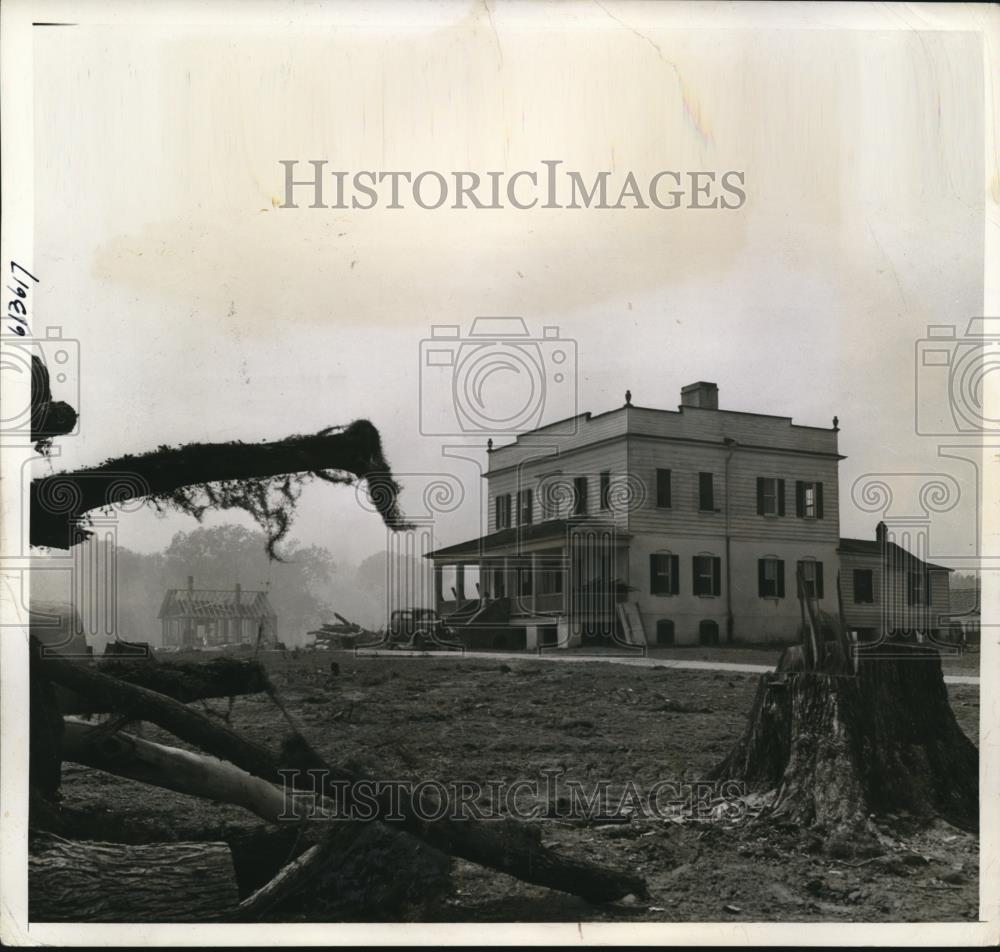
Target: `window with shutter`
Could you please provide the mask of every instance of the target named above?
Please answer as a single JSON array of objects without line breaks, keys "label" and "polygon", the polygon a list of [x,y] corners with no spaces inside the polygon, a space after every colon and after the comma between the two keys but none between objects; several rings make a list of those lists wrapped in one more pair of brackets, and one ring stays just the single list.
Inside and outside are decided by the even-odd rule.
[{"label": "window with shutter", "polygon": [[796,481],[796,515],[801,518],[816,519],[823,519],[823,483]]},{"label": "window with shutter", "polygon": [[718,596],[721,592],[721,559],[710,555],[698,555],[693,557],[692,563],[693,581],[693,594],[700,596]]},{"label": "window with shutter", "polygon": [[821,599],[824,597],[822,563],[809,559],[799,562],[798,566],[802,571],[806,597]]},{"label": "window with shutter", "polygon": [[784,515],[785,504],[784,493],[784,481],[778,478],[760,477],[757,480],[757,510],[759,515]]},{"label": "window with shutter", "polygon": [[588,482],[587,477],[576,477],[574,480],[574,515],[582,515],[588,512],[587,506]]},{"label": "window with shutter", "polygon": [[610,501],[610,493],[611,481],[610,472],[605,471],[600,474],[600,510],[608,510],[611,508]]},{"label": "window with shutter", "polygon": [[650,590],[653,595],[676,595],[678,591],[679,556],[663,553],[653,553],[650,557]]},{"label": "window with shutter", "polygon": [[758,560],[758,591],[760,597],[773,598],[784,597],[784,561],[772,557]]}]

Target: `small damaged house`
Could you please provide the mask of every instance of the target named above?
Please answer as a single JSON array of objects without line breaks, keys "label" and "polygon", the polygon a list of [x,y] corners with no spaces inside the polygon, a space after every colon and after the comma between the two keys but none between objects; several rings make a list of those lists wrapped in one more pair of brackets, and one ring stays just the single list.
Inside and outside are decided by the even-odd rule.
[{"label": "small damaged house", "polygon": [[162,646],[209,647],[227,645],[264,643],[270,645],[277,641],[277,618],[265,590],[243,590],[238,582],[233,590],[195,589],[193,575],[187,578],[187,588],[170,589],[166,593],[158,615],[162,626]]},{"label": "small damaged house", "polygon": [[677,411],[635,406],[627,392],[625,406],[597,415],[587,413],[518,435],[512,443],[488,449],[486,533],[481,537],[432,551],[436,610],[469,647],[536,648],[616,641],[641,645],[797,642],[802,621],[798,580],[819,611],[837,615],[839,574],[847,624],[862,639],[881,626],[937,634],[948,609],[948,569],[923,562],[896,546],[888,551],[880,538],[867,543],[839,538],[838,420],[830,427],[802,426],[785,417],[720,409],[717,384],[699,381],[683,388]]}]

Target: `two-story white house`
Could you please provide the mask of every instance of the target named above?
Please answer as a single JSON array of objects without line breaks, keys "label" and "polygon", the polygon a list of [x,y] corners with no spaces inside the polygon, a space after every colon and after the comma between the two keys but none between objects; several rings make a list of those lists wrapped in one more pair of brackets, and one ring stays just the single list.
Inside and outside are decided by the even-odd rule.
[{"label": "two-story white house", "polygon": [[[626,405],[599,415],[586,414],[526,433],[488,453],[488,531],[485,536],[427,554],[434,561],[437,611],[460,630],[468,645],[504,647],[566,646],[611,638],[652,645],[728,642],[790,642],[797,639],[802,616],[796,588],[799,566],[821,609],[836,613],[839,533],[837,427],[800,426],[787,417],[719,410],[717,385],[701,381],[682,388],[680,408],[673,411]],[[477,591],[465,591],[473,577]]]}]

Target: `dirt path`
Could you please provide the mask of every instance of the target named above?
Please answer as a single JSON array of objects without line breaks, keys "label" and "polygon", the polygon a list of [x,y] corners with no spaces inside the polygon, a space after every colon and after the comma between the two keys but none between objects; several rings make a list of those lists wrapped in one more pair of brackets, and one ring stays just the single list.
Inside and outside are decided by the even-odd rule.
[{"label": "dirt path", "polygon": [[[432,659],[437,658],[491,660],[545,661],[569,663],[607,663],[648,668],[667,668],[751,674],[768,672],[774,670],[774,663],[769,665],[715,661],[682,660],[648,657],[630,657],[622,655],[600,654],[575,654],[567,652],[471,652],[423,651],[358,649],[356,657],[370,657]],[[945,684],[964,685],[980,685],[979,676],[945,674],[944,678]]]}]

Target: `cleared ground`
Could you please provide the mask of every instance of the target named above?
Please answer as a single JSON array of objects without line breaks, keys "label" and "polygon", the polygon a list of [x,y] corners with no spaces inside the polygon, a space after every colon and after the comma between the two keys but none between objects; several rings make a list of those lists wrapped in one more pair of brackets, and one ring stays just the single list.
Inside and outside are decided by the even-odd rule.
[{"label": "cleared ground", "polygon": [[[629,783],[646,792],[659,781],[696,780],[724,756],[744,726],[758,675],[628,666],[597,661],[561,665],[486,657],[424,658],[358,658],[347,652],[268,653],[271,675],[292,715],[311,742],[330,760],[369,763],[385,778],[510,782],[523,778],[537,784],[544,813],[546,771],[560,771],[560,783],[576,779],[587,791],[606,780],[613,804]],[[455,892],[438,911],[437,918],[459,920],[719,921],[726,920],[944,921],[978,917],[978,838],[940,823],[919,831],[908,817],[895,817],[883,824],[885,856],[864,860],[833,860],[813,851],[819,844],[802,843],[796,831],[754,837],[746,824],[637,818],[624,825],[587,825],[560,819],[539,819],[546,842],[585,857],[639,871],[649,881],[652,898],[643,903],[598,907],[461,862],[455,863]],[[214,825],[249,826],[255,821],[243,813],[66,765],[63,794],[67,803],[162,819],[178,838]],[[268,697],[237,698],[232,714],[233,727],[273,747],[285,730],[280,715]],[[969,737],[978,738],[979,697],[976,685],[949,685],[949,695],[958,720]],[[517,800],[522,809],[530,806],[531,793]],[[330,676],[330,661],[340,664],[339,676]],[[170,741],[147,729],[147,736]]]}]

